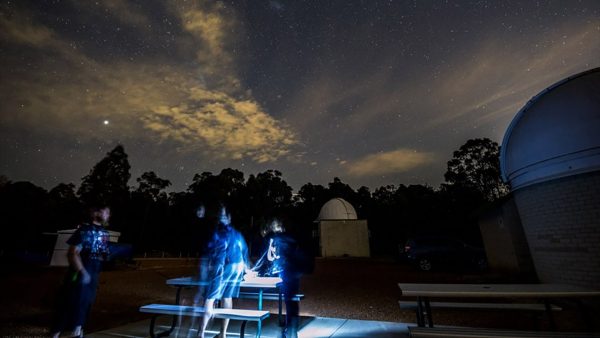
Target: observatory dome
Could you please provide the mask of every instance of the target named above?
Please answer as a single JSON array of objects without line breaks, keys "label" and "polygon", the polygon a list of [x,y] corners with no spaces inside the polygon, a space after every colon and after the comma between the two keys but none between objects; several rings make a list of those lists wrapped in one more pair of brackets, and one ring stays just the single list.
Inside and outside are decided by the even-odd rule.
[{"label": "observatory dome", "polygon": [[327,220],[357,220],[357,215],[355,210],[351,204],[345,200],[341,198],[334,198],[325,203],[321,209],[316,221]]},{"label": "observatory dome", "polygon": [[521,109],[511,123],[503,139],[500,158],[503,179],[510,183],[513,190],[536,183],[593,171],[600,170],[600,67],[569,77],[551,86],[535,96]]}]

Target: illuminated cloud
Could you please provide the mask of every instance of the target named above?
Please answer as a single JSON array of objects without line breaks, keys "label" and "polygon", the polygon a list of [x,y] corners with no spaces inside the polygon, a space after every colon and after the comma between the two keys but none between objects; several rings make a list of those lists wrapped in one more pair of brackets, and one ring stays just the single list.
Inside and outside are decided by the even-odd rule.
[{"label": "illuminated cloud", "polygon": [[153,114],[147,114],[141,118],[146,128],[158,134],[164,139],[171,139],[179,142],[189,151],[204,150],[214,156],[234,159],[251,158],[260,163],[273,161],[289,153],[288,147],[296,143],[295,136],[285,125],[266,114],[257,103],[251,100],[237,100],[221,92],[210,92],[200,88],[192,88],[188,102],[177,106],[161,106],[153,109]]},{"label": "illuminated cloud", "polygon": [[406,172],[413,169],[432,163],[434,159],[433,154],[429,153],[419,152],[409,149],[398,149],[392,151],[373,154],[368,155],[354,161],[347,161],[343,165],[349,175],[354,176],[371,176],[389,174],[396,174]]},{"label": "illuminated cloud", "polygon": [[[193,49],[198,58],[190,60],[187,66],[160,63],[152,59],[99,61],[90,56],[66,38],[19,13],[10,17],[0,17],[1,39],[8,43],[21,46],[26,45],[32,48],[31,53],[51,54],[55,61],[37,64],[38,70],[23,76],[19,74],[11,75],[0,84],[0,99],[4,102],[0,117],[0,123],[16,126],[28,126],[47,133],[59,133],[80,139],[109,137],[121,140],[133,139],[153,141],[157,139],[176,143],[180,152],[192,152],[226,160],[248,158],[260,163],[269,162],[288,155],[291,147],[297,143],[295,134],[288,125],[271,117],[247,92],[240,89],[240,82],[230,66],[235,61],[224,49],[229,38],[231,23],[224,18],[218,6],[210,11],[204,11],[200,8],[178,8],[183,30],[193,35],[197,43],[180,46]],[[102,5],[118,14],[117,20],[145,29],[146,17],[125,2],[113,0]],[[110,120],[110,125],[104,125],[104,120]]]}]

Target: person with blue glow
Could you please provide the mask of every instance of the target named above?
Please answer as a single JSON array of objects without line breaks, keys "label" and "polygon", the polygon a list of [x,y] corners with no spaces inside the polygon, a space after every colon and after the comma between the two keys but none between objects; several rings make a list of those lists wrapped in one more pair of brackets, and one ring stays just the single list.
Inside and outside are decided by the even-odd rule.
[{"label": "person with blue glow", "polygon": [[303,273],[312,269],[309,255],[301,248],[297,240],[288,233],[282,224],[278,219],[273,219],[268,226],[267,232],[271,232],[268,237],[268,247],[253,269],[255,271],[260,271],[261,276],[279,276],[282,280],[282,290],[286,308],[286,322],[282,332],[283,338],[297,338],[297,333],[299,325],[299,303],[293,300],[294,296],[299,292],[300,283],[300,279]]},{"label": "person with blue glow", "polygon": [[106,207],[91,207],[90,212],[90,221],[82,224],[67,241],[69,245],[68,254],[69,267],[60,289],[58,297],[56,313],[50,331],[52,337],[59,338],[61,331],[72,330],[71,336],[83,336],[82,327],[95,299],[99,276],[101,270],[102,262],[108,259],[109,249],[109,234],[105,227],[110,216],[110,209]]},{"label": "person with blue glow", "polygon": [[[222,206],[218,212],[214,207],[206,206],[205,211],[205,216],[208,221],[216,225],[211,239],[208,245],[206,264],[201,265],[200,278],[208,282],[208,286],[205,291],[205,311],[197,337],[204,338],[207,325],[212,316],[215,300],[221,300],[222,308],[232,308],[232,298],[239,295],[240,284],[248,262],[248,252],[246,243],[241,233],[231,226],[231,217]],[[223,318],[220,337],[225,338],[229,321]]]}]

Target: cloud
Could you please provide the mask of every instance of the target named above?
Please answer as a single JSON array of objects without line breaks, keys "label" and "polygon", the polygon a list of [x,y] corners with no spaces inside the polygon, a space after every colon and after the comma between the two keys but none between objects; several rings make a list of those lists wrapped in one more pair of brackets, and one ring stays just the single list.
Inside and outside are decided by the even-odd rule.
[{"label": "cloud", "polygon": [[138,5],[126,0],[105,0],[92,3],[76,0],[69,0],[70,4],[76,7],[79,12],[84,12],[88,15],[94,16],[101,15],[110,15],[119,22],[125,25],[129,25],[138,29],[146,30],[151,27],[151,22],[147,15],[141,11],[142,6]]},{"label": "cloud", "polygon": [[368,155],[354,161],[348,161],[342,165],[346,168],[348,175],[359,177],[402,173],[434,162],[434,156],[432,153],[420,152],[410,149],[398,149],[391,151],[378,153]]},{"label": "cloud", "polygon": [[[441,103],[445,111],[429,121],[431,127],[442,125],[459,118],[468,118],[474,123],[496,122],[512,116],[530,99],[545,88],[566,77],[598,65],[597,56],[600,51],[600,42],[597,38],[598,26],[592,23],[574,26],[566,25],[553,34],[541,38],[537,35],[526,35],[521,42],[507,45],[491,37],[484,43],[473,48],[470,53],[472,58],[464,60],[457,59],[452,71],[443,73],[435,89],[436,101]],[[583,53],[582,46],[586,47]]]},{"label": "cloud", "polygon": [[5,41],[28,45],[40,48],[52,45],[54,38],[53,31],[44,26],[33,23],[26,13],[17,12],[10,15],[0,15],[0,38]]},{"label": "cloud", "polygon": [[[252,96],[240,89],[240,82],[229,63],[235,62],[223,47],[228,43],[231,25],[218,8],[207,12],[198,7],[180,12],[184,29],[198,38],[198,43],[194,47],[198,54],[203,56],[183,64],[179,63],[168,64],[148,58],[131,61],[127,59],[102,61],[86,55],[82,49],[71,47],[77,44],[45,26],[30,19],[23,13],[16,13],[12,18],[0,17],[1,38],[14,46],[18,53],[4,55],[2,68],[7,75],[0,84],[0,124],[27,128],[39,132],[66,135],[77,139],[108,138],[174,142],[182,152],[195,152],[222,159],[236,159],[248,158],[260,163],[272,161],[289,155],[291,147],[297,144],[295,132],[284,122],[271,117]],[[106,5],[119,13],[119,19],[143,25],[145,16],[131,12],[126,15],[121,13],[125,4],[120,1],[111,1]],[[30,57],[37,61],[32,70],[16,72],[7,69],[18,63],[24,53],[30,53]],[[21,45],[31,46],[31,50],[19,49]],[[104,119],[111,121],[109,127],[102,124]],[[45,62],[50,56],[53,62]]]},{"label": "cloud", "polygon": [[[386,142],[405,141],[413,137],[422,137],[424,133],[431,133],[447,130],[450,126],[463,132],[476,126],[485,125],[497,126],[500,133],[515,114],[533,96],[545,88],[567,76],[599,66],[600,42],[597,38],[600,29],[596,23],[577,23],[569,22],[542,37],[538,32],[525,33],[518,39],[512,39],[508,42],[494,30],[482,32],[484,36],[472,41],[461,41],[452,53],[445,53],[437,58],[435,63],[413,63],[411,68],[405,68],[389,55],[396,57],[399,53],[395,45],[388,46],[386,51],[370,62],[379,66],[374,71],[363,73],[350,80],[340,77],[338,68],[319,68],[309,82],[298,91],[291,104],[295,126],[306,133],[323,129],[319,126],[339,123],[348,137],[365,136],[365,126],[371,126],[372,133],[379,138],[387,137]],[[400,71],[382,65],[395,65]],[[326,130],[322,138],[328,139]],[[401,134],[392,130],[402,130]]]},{"label": "cloud", "polygon": [[235,159],[250,158],[259,163],[273,161],[289,153],[288,147],[296,143],[296,138],[286,125],[266,114],[256,102],[250,99],[242,100],[236,99],[222,92],[209,92],[202,88],[193,88],[190,92],[190,99],[186,103],[175,106],[160,106],[153,109],[153,114],[147,114],[141,118],[146,128],[158,134],[163,139],[170,139],[180,142],[188,151],[204,149],[214,156]]},{"label": "cloud", "polygon": [[[143,14],[134,7],[132,3],[122,0],[105,0],[97,3],[98,5],[103,6],[111,11],[122,23],[130,25],[141,28],[147,28],[151,23],[147,16]],[[80,1],[75,0],[74,3],[80,3]]]}]

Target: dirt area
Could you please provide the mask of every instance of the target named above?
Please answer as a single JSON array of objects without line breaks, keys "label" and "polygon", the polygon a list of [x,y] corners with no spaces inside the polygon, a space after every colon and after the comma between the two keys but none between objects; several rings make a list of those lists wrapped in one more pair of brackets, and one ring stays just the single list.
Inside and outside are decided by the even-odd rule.
[{"label": "dirt area", "polygon": [[[397,302],[400,298],[397,282],[471,283],[494,282],[520,282],[489,274],[438,272],[422,273],[403,263],[380,259],[347,259],[318,259],[314,273],[303,277],[301,288],[306,297],[301,304],[302,315],[414,323],[416,314],[412,311],[401,311]],[[116,269],[102,273],[97,299],[86,328],[88,333],[147,318],[148,314],[141,314],[137,311],[140,305],[157,302],[173,303],[176,289],[166,286],[165,279],[193,275],[197,267],[193,260],[173,260],[139,261],[137,266],[121,266]],[[65,270],[58,268],[36,267],[26,269],[5,268],[0,275],[0,297],[2,304],[0,315],[0,336],[39,336],[48,335],[47,328],[51,318],[56,292]],[[524,312],[468,310],[434,310],[436,324],[506,328],[513,329],[549,329],[549,323],[543,314]],[[554,316],[560,331],[586,331],[585,326],[577,307],[569,303],[559,303],[565,309]],[[587,304],[595,331],[600,330],[599,304]],[[256,303],[250,300],[237,301],[234,306],[253,308]],[[266,308],[276,313],[276,302],[266,302]],[[190,291],[184,294],[184,298],[193,297]]]}]

